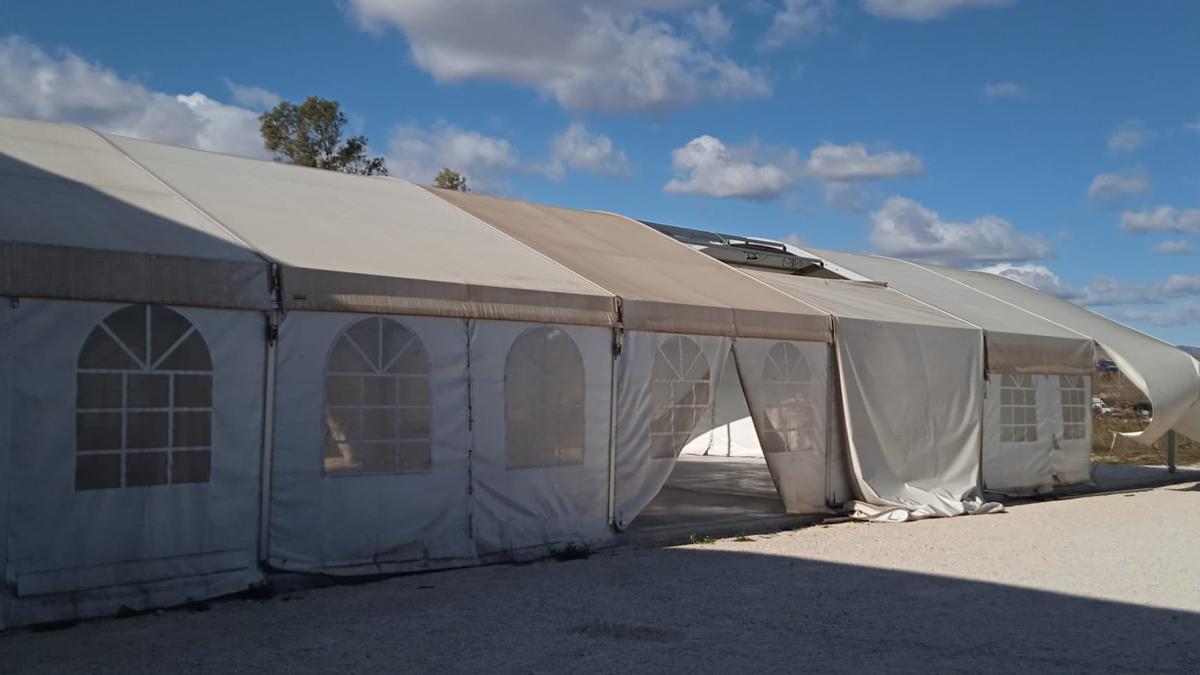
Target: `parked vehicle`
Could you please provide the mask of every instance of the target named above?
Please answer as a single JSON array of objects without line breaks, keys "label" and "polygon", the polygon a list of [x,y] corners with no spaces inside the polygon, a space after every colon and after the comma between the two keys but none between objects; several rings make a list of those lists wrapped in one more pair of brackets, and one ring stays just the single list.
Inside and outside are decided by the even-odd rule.
[{"label": "parked vehicle", "polygon": [[1097,370],[1100,372],[1113,372],[1111,373],[1119,372],[1119,369],[1113,360],[1102,359],[1097,362]]}]

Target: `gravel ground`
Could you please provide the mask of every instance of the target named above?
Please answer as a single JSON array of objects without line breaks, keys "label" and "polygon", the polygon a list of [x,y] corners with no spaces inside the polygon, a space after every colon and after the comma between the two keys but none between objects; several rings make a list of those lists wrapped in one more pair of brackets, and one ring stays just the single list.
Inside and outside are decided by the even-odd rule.
[{"label": "gravel ground", "polygon": [[208,611],[181,610],[126,619],[97,621],[49,632],[15,631],[0,635],[0,672],[249,672],[492,671],[705,672],[768,668],[791,671],[1087,671],[1200,672],[1200,543],[1200,488],[1191,484],[1140,492],[1021,505],[1004,514],[892,525],[850,523],[666,549],[621,549],[576,561],[482,568],[396,578],[378,583],[293,592],[262,601],[236,600],[212,603]]}]

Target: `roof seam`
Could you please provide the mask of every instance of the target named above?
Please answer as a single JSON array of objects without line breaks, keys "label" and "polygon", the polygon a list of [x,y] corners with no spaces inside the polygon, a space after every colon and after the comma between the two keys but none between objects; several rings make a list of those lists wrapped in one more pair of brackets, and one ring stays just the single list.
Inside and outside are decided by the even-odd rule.
[{"label": "roof seam", "polygon": [[221,230],[249,249],[266,263],[275,263],[279,262],[272,258],[251,242],[220,221],[181,192],[156,173],[135,159],[128,153],[105,135],[94,130],[88,129],[90,131],[111,147],[129,162],[166,189]]},{"label": "roof seam", "polygon": [[435,192],[436,188],[420,185],[389,176],[384,176],[380,178],[398,181],[414,185],[435,197],[442,203],[447,205],[529,251],[573,276],[586,282],[616,299],[621,298],[618,294],[579,273],[516,237],[502,230],[491,223],[442,197]]}]

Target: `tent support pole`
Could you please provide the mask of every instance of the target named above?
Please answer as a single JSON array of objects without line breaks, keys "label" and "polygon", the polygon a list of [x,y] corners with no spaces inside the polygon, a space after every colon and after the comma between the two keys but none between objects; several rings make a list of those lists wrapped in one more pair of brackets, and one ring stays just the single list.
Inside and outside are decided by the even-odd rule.
[{"label": "tent support pole", "polygon": [[1175,473],[1177,468],[1176,464],[1177,454],[1177,434],[1173,429],[1167,432],[1166,440],[1167,448],[1167,468],[1169,473]]},{"label": "tent support pole", "polygon": [[266,348],[266,379],[264,385],[264,403],[262,449],[262,460],[260,470],[260,502],[258,547],[259,551],[259,560],[265,565],[269,559],[269,536],[271,483],[273,447],[273,431],[275,387],[276,347],[278,336],[278,317],[275,310],[267,314],[268,328],[268,336]]},{"label": "tent support pole", "polygon": [[613,351],[610,369],[610,408],[608,458],[608,504],[607,515],[610,526],[615,526],[616,443],[616,434],[617,400],[618,388],[617,384],[618,372],[617,365],[620,354],[623,330],[619,322],[613,329]]}]

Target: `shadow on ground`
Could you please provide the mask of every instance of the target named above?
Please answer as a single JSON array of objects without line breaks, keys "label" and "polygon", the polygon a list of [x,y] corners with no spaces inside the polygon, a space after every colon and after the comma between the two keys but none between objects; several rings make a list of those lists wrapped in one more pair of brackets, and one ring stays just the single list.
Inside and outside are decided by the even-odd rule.
[{"label": "shadow on ground", "polygon": [[626,551],[572,562],[486,568],[399,578],[364,586],[316,590],[266,600],[213,603],[212,610],[92,622],[50,633],[14,632],[0,636],[0,660],[6,672],[149,672],[168,668],[174,672],[549,671],[724,671],[768,668],[790,671],[1090,671],[1197,672],[1200,615],[929,575],[784,557],[688,547],[675,549]]}]

